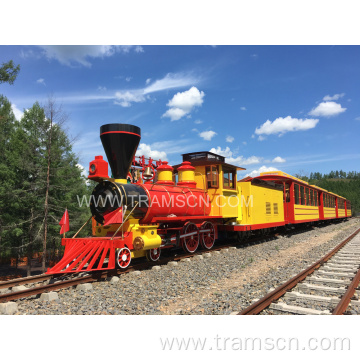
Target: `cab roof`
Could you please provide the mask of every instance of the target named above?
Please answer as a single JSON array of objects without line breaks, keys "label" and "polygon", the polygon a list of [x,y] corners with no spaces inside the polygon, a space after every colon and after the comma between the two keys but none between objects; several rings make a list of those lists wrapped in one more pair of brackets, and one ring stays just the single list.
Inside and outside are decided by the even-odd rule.
[{"label": "cab roof", "polygon": [[[190,161],[193,166],[212,165],[219,165],[217,164],[228,166],[233,168],[237,170],[246,170],[245,168],[229,164],[225,162],[225,157],[208,151],[204,151],[200,152],[195,152],[183,154],[182,153],[183,161]],[[175,170],[180,166],[180,165],[181,164],[173,166]]]}]

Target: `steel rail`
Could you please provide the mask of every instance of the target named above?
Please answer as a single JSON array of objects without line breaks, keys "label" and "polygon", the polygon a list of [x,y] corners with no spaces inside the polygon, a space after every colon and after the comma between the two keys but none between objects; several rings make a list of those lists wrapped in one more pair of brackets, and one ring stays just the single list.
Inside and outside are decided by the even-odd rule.
[{"label": "steel rail", "polygon": [[49,291],[58,290],[76,285],[83,283],[97,281],[104,278],[108,277],[108,271],[97,273],[93,273],[89,275],[67,280],[60,281],[52,284],[44,285],[39,287],[29,288],[28,289],[14,292],[0,295],[0,303],[6,302],[44,293]]},{"label": "steel rail", "polygon": [[44,281],[50,279],[54,277],[54,275],[46,274],[41,274],[39,275],[26,277],[18,278],[13,279],[2,282],[0,282],[0,289],[8,288],[19,285],[27,284],[31,283]]},{"label": "steel rail", "polygon": [[349,305],[351,301],[351,299],[355,293],[356,289],[358,286],[360,282],[360,269],[359,269],[356,274],[346,291],[343,295],[340,301],[333,311],[331,315],[343,315]]},{"label": "steel rail", "polygon": [[352,234],[333,249],[327,254],[319,260],[295,276],[266,295],[262,298],[240,312],[236,315],[254,315],[258,314],[266,308],[273,302],[280,298],[282,296],[289,290],[293,288],[300,282],[322,265],[326,262],[334,255],[345,245],[351,240],[360,232],[360,228]]}]

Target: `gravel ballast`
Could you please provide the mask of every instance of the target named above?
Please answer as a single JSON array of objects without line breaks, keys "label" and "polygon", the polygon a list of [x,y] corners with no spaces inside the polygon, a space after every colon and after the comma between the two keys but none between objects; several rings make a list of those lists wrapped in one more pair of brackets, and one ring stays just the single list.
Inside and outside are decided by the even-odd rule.
[{"label": "gravel ballast", "polygon": [[[155,315],[166,314],[217,314],[221,315],[239,312],[274,288],[278,286],[323,256],[359,227],[360,219],[354,218],[345,222],[309,229],[300,233],[278,236],[269,241],[241,246],[235,246],[226,251],[217,251],[201,257],[194,257],[189,261],[179,261],[174,264],[163,265],[147,270],[124,274],[117,279],[95,283],[86,291],[74,288],[59,290],[57,300],[42,302],[39,298],[25,299],[16,301],[18,308],[16,314],[151,314]],[[360,309],[354,308],[354,313]],[[276,313],[268,309],[270,313]]]}]

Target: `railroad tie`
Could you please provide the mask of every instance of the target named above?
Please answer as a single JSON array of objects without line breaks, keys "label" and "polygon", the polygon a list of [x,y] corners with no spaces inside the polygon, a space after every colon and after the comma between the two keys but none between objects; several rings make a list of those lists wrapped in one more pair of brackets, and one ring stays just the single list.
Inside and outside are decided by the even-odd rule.
[{"label": "railroad tie", "polygon": [[339,302],[339,298],[338,297],[334,297],[320,296],[316,295],[304,294],[297,292],[293,291],[285,294],[285,299],[288,300],[304,300],[325,303],[329,303],[336,306]]},{"label": "railroad tie", "polygon": [[285,303],[273,303],[270,305],[270,309],[275,310],[277,310],[294,314],[305,315],[330,315],[330,311],[328,310],[324,310],[324,311],[297,306],[289,305]]},{"label": "railroad tie", "polygon": [[308,290],[321,291],[329,292],[338,294],[342,294],[345,293],[346,289],[345,287],[337,287],[339,288],[333,287],[325,286],[307,283],[299,283],[298,286],[299,290],[303,290],[304,291]]}]

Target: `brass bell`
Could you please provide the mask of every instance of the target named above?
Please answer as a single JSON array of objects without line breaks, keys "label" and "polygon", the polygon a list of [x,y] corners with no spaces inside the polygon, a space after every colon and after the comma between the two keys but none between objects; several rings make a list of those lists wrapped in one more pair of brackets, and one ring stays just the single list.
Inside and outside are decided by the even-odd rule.
[{"label": "brass bell", "polygon": [[147,180],[152,178],[153,176],[153,175],[151,167],[146,167],[146,168],[143,174],[143,178]]}]

